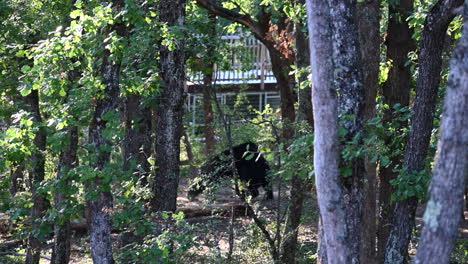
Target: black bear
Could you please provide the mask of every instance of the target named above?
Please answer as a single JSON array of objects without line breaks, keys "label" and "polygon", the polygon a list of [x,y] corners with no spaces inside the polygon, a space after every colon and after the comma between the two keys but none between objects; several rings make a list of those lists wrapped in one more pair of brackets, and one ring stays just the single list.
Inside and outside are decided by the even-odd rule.
[{"label": "black bear", "polygon": [[[236,168],[241,181],[247,184],[249,192],[255,199],[259,194],[258,188],[261,187],[266,191],[266,199],[273,199],[273,193],[267,175],[270,168],[265,158],[258,153],[258,147],[255,143],[247,142],[233,147]],[[190,185],[188,193],[189,199],[193,199],[200,194],[206,189],[212,187],[220,182],[224,178],[233,177],[231,166],[231,161],[230,150],[228,149],[204,163],[201,169],[200,177]]]}]

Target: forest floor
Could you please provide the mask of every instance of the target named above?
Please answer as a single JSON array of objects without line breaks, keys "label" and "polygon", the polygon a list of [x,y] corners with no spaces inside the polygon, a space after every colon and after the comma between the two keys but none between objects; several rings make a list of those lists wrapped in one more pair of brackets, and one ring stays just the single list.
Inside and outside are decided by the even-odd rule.
[{"label": "forest floor", "polygon": [[[177,263],[226,263],[226,257],[229,251],[229,233],[233,234],[234,245],[232,254],[231,263],[270,263],[269,249],[258,229],[253,222],[245,213],[245,208],[239,198],[237,198],[230,187],[220,188],[211,198],[201,194],[195,201],[191,201],[187,198],[186,191],[188,187],[187,180],[183,179],[181,183],[178,204],[179,211],[185,212],[186,219],[190,226],[190,234],[196,237],[197,246],[181,256]],[[304,215],[299,232],[299,263],[314,263],[317,246],[317,229],[318,209],[314,195],[309,195],[305,200]],[[287,203],[287,198],[288,189],[286,185],[281,192],[280,199],[278,201],[279,191],[275,190],[275,200],[262,200],[263,193],[253,201],[261,218],[270,223],[275,221],[279,205],[283,216]],[[461,222],[460,231],[452,257],[452,263],[459,263],[468,264],[468,211],[465,211],[465,219]],[[87,264],[92,262],[89,256],[89,242],[87,236],[81,235],[72,238],[72,264]],[[16,256],[0,256],[0,264],[21,263],[25,257],[20,255],[25,251],[19,251]],[[412,237],[418,237],[423,224],[422,217],[424,209],[422,205],[418,211],[416,223],[417,227],[417,235]],[[414,239],[410,246],[410,253],[415,254],[418,240]],[[273,235],[276,230],[274,223],[266,225]],[[42,258],[41,264],[49,263],[48,259]],[[234,212],[235,217],[231,225],[231,212]],[[119,234],[115,233],[114,236],[118,244]],[[49,249],[44,255],[49,257],[51,253]],[[0,246],[5,240],[0,237]]]}]

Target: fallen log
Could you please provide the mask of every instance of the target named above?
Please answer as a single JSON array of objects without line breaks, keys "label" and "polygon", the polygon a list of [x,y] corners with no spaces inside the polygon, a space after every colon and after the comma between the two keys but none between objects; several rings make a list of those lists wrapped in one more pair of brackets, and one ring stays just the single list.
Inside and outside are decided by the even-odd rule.
[{"label": "fallen log", "polygon": [[191,218],[207,216],[221,216],[230,217],[232,213],[236,217],[242,217],[247,216],[247,210],[245,205],[241,203],[232,202],[222,205],[218,206],[196,207],[179,208],[177,211],[179,212],[183,212],[186,218]]}]

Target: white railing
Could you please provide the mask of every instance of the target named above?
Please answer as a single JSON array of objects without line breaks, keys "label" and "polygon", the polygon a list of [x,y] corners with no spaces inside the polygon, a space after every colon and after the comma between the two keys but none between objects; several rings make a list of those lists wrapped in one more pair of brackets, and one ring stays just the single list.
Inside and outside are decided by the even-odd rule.
[{"label": "white railing", "polygon": [[[243,47],[245,53],[247,58],[252,63],[246,64],[241,59],[239,55],[234,51],[229,55],[231,59],[229,70],[220,69],[217,64],[215,66],[213,80],[218,84],[252,83],[259,83],[262,91],[265,83],[277,83],[271,68],[271,60],[267,49],[262,43],[253,37],[242,37],[234,35],[229,36],[222,36],[221,39],[229,43],[229,46],[234,47]],[[188,85],[202,82],[204,76],[200,73],[198,74],[194,74],[188,77],[189,81]]]}]

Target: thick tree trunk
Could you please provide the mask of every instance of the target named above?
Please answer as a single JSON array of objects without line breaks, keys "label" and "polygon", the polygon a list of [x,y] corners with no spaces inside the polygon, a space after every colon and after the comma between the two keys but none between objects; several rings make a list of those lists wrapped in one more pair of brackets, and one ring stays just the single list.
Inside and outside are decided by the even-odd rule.
[{"label": "thick tree trunk", "polygon": [[[88,185],[88,192],[97,192],[97,198],[88,202],[89,208],[88,208],[90,228],[91,246],[91,253],[94,263],[98,263],[113,264],[111,232],[112,225],[110,217],[112,212],[113,205],[111,192],[102,190],[108,185],[103,180],[103,175],[99,175],[93,182]],[[98,154],[97,161],[94,165],[97,170],[102,173],[110,159],[110,152],[102,150],[110,144],[104,137],[103,133],[107,123],[104,118],[106,114],[114,110],[117,106],[119,93],[119,85],[120,65],[108,60],[108,56],[105,57],[102,67],[102,72],[106,86],[106,97],[97,101],[94,114],[89,129],[89,145],[96,149]]]},{"label": "thick tree trunk", "polygon": [[[404,168],[406,168],[406,173],[410,174],[418,172],[424,169],[433,123],[436,102],[441,75],[442,55],[444,41],[447,29],[449,24],[455,16],[454,9],[458,7],[462,4],[463,0],[441,0],[432,8],[426,20],[421,41],[421,51],[419,55],[419,75],[416,90],[417,94],[415,100],[409,138],[405,154]],[[385,264],[406,262],[408,251],[408,246],[414,224],[414,219],[418,201],[418,197],[410,197],[396,204],[395,209],[393,223],[385,252]]]},{"label": "thick tree trunk", "polygon": [[307,7],[311,61],[313,85],[312,100],[313,104],[315,136],[314,143],[314,162],[318,200],[322,222],[323,232],[325,236],[326,251],[328,255],[328,263],[352,263],[352,245],[355,241],[351,240],[346,221],[346,212],[339,170],[339,150],[340,152],[338,133],[338,103],[333,74],[335,70],[332,60],[333,54],[332,40],[331,17],[328,1],[316,0],[307,0]]},{"label": "thick tree trunk", "polygon": [[[380,1],[376,0],[357,2],[358,27],[362,61],[363,83],[365,90],[365,103],[364,116],[365,120],[369,120],[375,116],[376,97],[378,87],[380,60]],[[365,174],[362,223],[360,224],[363,226],[361,235],[362,239],[362,245],[360,255],[360,259],[361,263],[371,264],[376,263],[375,256],[377,226],[376,177],[376,164],[369,161],[369,157],[366,157],[365,166]]]},{"label": "thick tree trunk", "polygon": [[[205,146],[205,154],[207,157],[211,154],[215,152],[215,146],[216,142],[215,139],[213,126],[214,116],[212,104],[212,91],[214,63],[214,52],[216,48],[214,45],[207,45],[207,63],[203,79],[203,102],[204,124]],[[217,22],[216,15],[209,13],[210,25],[211,28],[210,33],[210,38],[216,38],[216,24]]]},{"label": "thick tree trunk", "polygon": [[[288,216],[285,226],[283,239],[281,243],[280,254],[280,259],[282,263],[288,264],[292,264],[296,263],[298,229],[300,224],[303,211],[303,203],[307,192],[310,188],[311,184],[308,179],[301,179],[297,174],[293,174],[291,181],[291,186]],[[298,97],[299,105],[297,116],[297,123],[305,122],[312,126],[313,126],[313,119],[311,95],[311,86],[303,89],[299,89]],[[296,48],[297,52],[296,63],[297,67],[301,68],[310,66],[310,56],[308,42],[305,35],[301,29],[302,25],[296,25]],[[308,75],[307,73],[303,73],[296,82],[299,87],[302,82],[307,81]],[[296,136],[300,136],[300,132],[296,130]],[[302,5],[303,5],[305,1],[297,1]]]},{"label": "thick tree trunk", "polygon": [[[169,49],[169,47],[164,45],[159,45],[160,55],[160,74],[162,86],[162,92],[159,98],[159,103],[157,112],[156,143],[156,147],[155,160],[157,165],[153,188],[154,197],[152,201],[152,206],[154,211],[176,211],[176,205],[180,168],[180,140],[182,132],[183,99],[184,71],[184,43],[182,39],[178,39],[174,41],[175,49]],[[159,1],[160,9],[160,21],[167,24],[170,27],[182,27],[184,22],[185,12],[185,1],[181,0],[164,0]]]},{"label": "thick tree trunk", "polygon": [[[46,209],[48,206],[48,202],[44,194],[37,191],[37,189],[44,179],[45,173],[45,158],[44,154],[46,149],[46,140],[47,136],[45,128],[42,124],[42,118],[39,106],[39,94],[38,90],[32,90],[30,94],[26,97],[27,103],[30,108],[31,116],[36,125],[39,127],[35,135],[34,144],[37,149],[32,154],[31,159],[32,167],[29,172],[29,185],[31,190],[32,196],[31,200],[34,201],[30,214],[32,223],[31,226],[31,230],[39,231],[40,229],[40,223],[45,214]],[[28,238],[28,244],[26,260],[26,264],[39,264],[41,248],[44,242],[44,238],[40,238],[31,231],[31,232]]]},{"label": "thick tree trunk", "polygon": [[[391,66],[389,71],[387,80],[383,86],[383,102],[391,108],[385,110],[383,122],[388,124],[398,117],[393,115],[393,108],[397,103],[406,108],[409,104],[409,98],[412,78],[410,68],[407,64],[408,59],[408,53],[415,50],[416,46],[415,42],[412,38],[413,31],[408,24],[407,18],[413,11],[413,0],[400,0],[402,1],[389,3],[389,12],[388,33],[385,43],[387,47],[387,61],[391,61]],[[396,178],[398,174],[394,169],[400,167],[403,159],[400,155],[391,158],[391,164],[387,167],[380,166],[379,177],[379,212],[378,243],[377,258],[378,262],[382,262],[384,257],[385,247],[388,237],[393,217],[394,204],[390,201],[391,195],[394,191],[390,181]],[[391,143],[394,139],[391,135],[384,139],[387,146],[392,146]],[[402,124],[401,130],[406,127],[406,124]],[[390,153],[394,153],[398,150],[394,149]],[[397,148],[400,146],[393,146]]]},{"label": "thick tree trunk", "polygon": [[[357,24],[355,21],[356,16],[356,1],[350,0],[329,0],[332,19],[331,22],[333,30],[332,38],[333,46],[333,59],[335,66],[335,83],[337,88],[338,98],[338,115],[344,115],[343,126],[347,133],[345,137],[346,142],[359,138],[359,144],[362,144],[364,133],[364,103],[365,98],[361,72],[361,54]],[[353,240],[350,244],[352,252],[352,258],[350,263],[359,263],[359,255],[361,248],[361,227],[362,211],[364,192],[364,179],[365,173],[364,158],[356,158],[346,161],[342,160],[341,165],[352,170],[352,174],[348,176],[341,176],[344,193],[344,202],[346,213],[346,222],[350,240]],[[346,143],[342,143],[342,147],[346,147]]]},{"label": "thick tree trunk", "polygon": [[[89,218],[91,255],[94,263],[110,264],[114,263],[112,252],[112,242],[111,231],[112,229],[111,216],[113,208],[113,198],[110,189],[109,183],[104,181],[104,175],[101,175],[109,162],[111,153],[108,149],[111,143],[104,137],[104,130],[106,129],[107,123],[105,116],[110,112],[115,111],[119,102],[120,83],[120,61],[112,61],[109,50],[104,49],[101,70],[104,86],[105,84],[104,96],[96,101],[94,113],[89,128],[89,145],[96,150],[97,159],[94,166],[98,173],[97,177],[93,181],[87,185],[87,192],[96,193],[96,199],[87,202]],[[112,29],[116,31],[119,36],[125,36],[126,28],[120,23],[115,25]],[[114,0],[113,4],[115,8],[124,7],[124,0]]]},{"label": "thick tree trunk", "polygon": [[[79,139],[77,126],[71,126],[67,128],[68,138],[69,142],[65,145],[65,149],[60,153],[59,164],[57,171],[57,178],[60,184],[55,188],[60,189],[54,195],[55,207],[58,212],[67,211],[62,209],[67,207],[69,196],[61,190],[67,190],[71,184],[71,179],[68,179],[68,171],[76,166],[77,157],[78,141]],[[62,223],[56,223],[54,226],[54,242],[51,263],[54,264],[68,263],[70,259],[70,242],[71,238],[70,217],[67,215],[63,215],[64,219]]]}]

